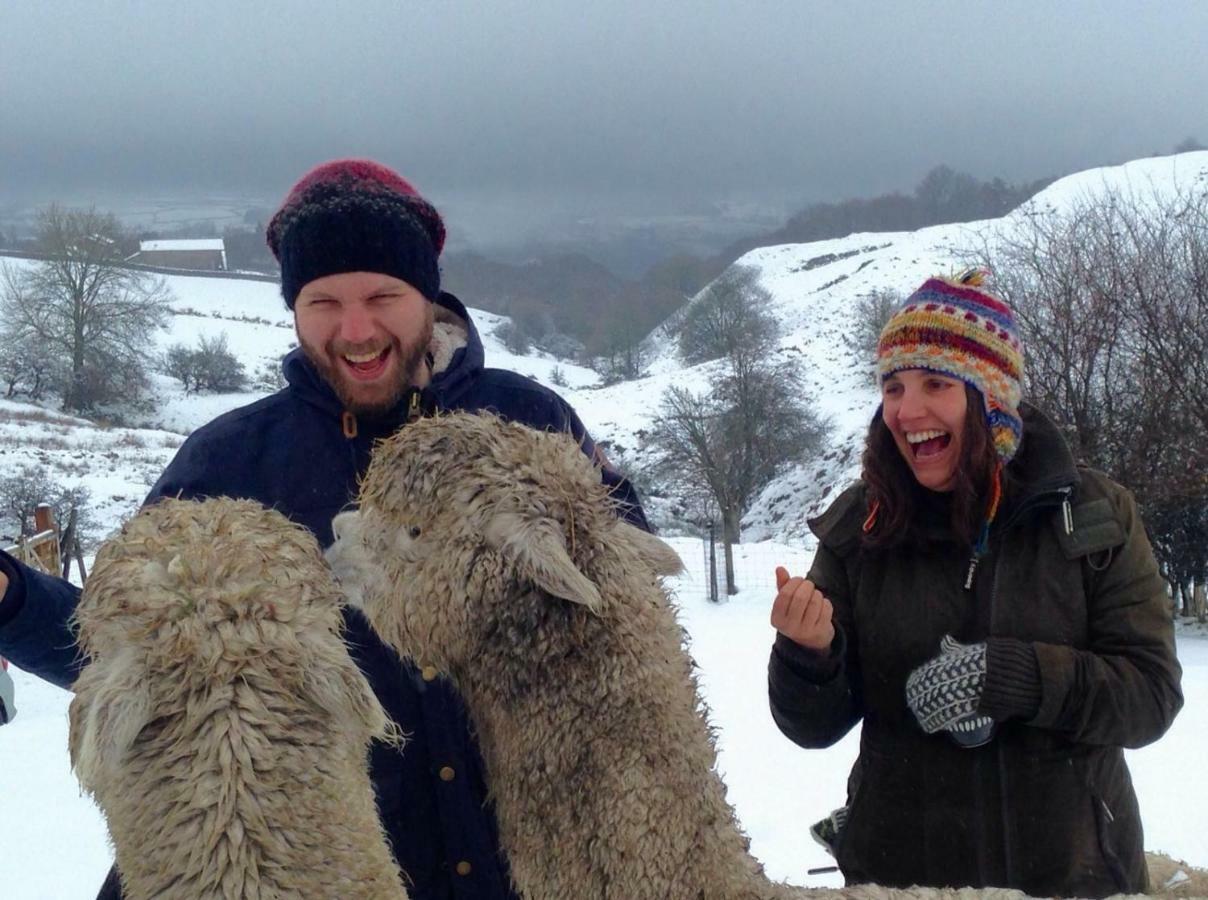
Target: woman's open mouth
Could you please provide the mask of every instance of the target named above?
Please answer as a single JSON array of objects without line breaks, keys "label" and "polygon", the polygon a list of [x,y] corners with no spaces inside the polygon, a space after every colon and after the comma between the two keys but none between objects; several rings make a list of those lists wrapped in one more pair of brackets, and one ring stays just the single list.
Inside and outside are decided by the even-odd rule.
[{"label": "woman's open mouth", "polygon": [[907,432],[905,437],[915,459],[920,461],[937,456],[945,450],[951,442],[951,434],[937,429],[917,432]]}]

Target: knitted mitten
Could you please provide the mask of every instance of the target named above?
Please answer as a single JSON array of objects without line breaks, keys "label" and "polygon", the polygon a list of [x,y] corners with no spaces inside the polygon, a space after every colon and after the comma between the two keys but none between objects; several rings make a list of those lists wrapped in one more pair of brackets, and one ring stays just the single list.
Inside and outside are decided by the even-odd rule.
[{"label": "knitted mitten", "polygon": [[941,641],[939,654],[913,670],[906,681],[906,697],[907,703],[924,731],[929,734],[944,730],[949,730],[961,720],[972,716],[976,710],[984,687],[986,672],[986,644],[982,642],[968,645],[959,643],[948,634]]}]

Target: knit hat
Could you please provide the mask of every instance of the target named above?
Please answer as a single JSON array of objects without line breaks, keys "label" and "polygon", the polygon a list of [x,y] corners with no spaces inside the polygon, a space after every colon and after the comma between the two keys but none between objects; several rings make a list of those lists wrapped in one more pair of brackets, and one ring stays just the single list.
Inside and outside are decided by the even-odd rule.
[{"label": "knit hat", "polygon": [[1011,307],[982,287],[990,272],[977,267],[952,278],[932,277],[916,290],[887,322],[879,338],[876,364],[878,381],[884,381],[890,374],[907,369],[924,368],[960,379],[976,388],[984,398],[987,418],[997,454],[1004,464],[1017,453],[1023,428],[1019,410],[1023,372],[1023,353]]},{"label": "knit hat", "polygon": [[435,299],[441,287],[437,259],[445,241],[444,223],[435,208],[421,197],[416,189],[393,170],[370,160],[350,159],[327,162],[306,173],[294,186],[268,224],[266,242],[281,266],[281,291],[287,305],[291,310],[301,289],[311,281],[327,275],[358,271],[382,273],[404,280],[430,299]]}]

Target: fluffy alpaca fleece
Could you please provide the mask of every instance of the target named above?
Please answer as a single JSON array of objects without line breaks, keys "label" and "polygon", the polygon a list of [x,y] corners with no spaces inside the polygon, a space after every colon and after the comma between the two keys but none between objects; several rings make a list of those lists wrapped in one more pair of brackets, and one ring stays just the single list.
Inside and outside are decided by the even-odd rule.
[{"label": "fluffy alpaca fleece", "polygon": [[684,636],[658,578],[679,570],[679,557],[661,541],[619,520],[598,472],[569,436],[538,432],[488,416],[454,414],[415,422],[378,447],[362,486],[359,510],[337,516],[329,558],[352,603],[360,605],[384,640],[415,661],[441,669],[463,694],[478,735],[513,881],[525,900],[775,900],[790,898],[1023,897],[1018,891],[855,888],[809,890],[770,882],[749,852],[716,770],[714,741],[701,705]]},{"label": "fluffy alpaca fleece", "polygon": [[70,709],[70,754],[78,779],[105,812],[126,897],[243,900],[278,898],[406,898],[399,872],[381,827],[367,770],[367,746],[372,737],[394,739],[394,728],[349,655],[341,637],[340,596],[311,533],[253,502],[216,498],[202,502],[165,500],[138,513],[99,553],[76,614],[81,649],[92,659],[76,682]]},{"label": "fluffy alpaca fleece", "polygon": [[1147,852],[1146,857],[1151,886],[1151,893],[1155,895],[1190,898],[1208,898],[1208,870],[1191,866],[1182,860],[1177,860],[1165,854],[1154,852]]}]

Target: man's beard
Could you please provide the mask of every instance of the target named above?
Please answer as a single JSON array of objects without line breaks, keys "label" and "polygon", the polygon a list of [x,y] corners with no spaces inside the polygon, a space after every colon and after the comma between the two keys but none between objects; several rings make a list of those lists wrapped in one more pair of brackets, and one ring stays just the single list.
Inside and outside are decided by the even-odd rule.
[{"label": "man's beard", "polygon": [[360,416],[371,418],[383,416],[395,408],[409,388],[414,384],[422,366],[427,365],[427,356],[433,333],[433,319],[429,316],[425,320],[422,332],[406,343],[393,336],[390,341],[391,353],[397,360],[392,383],[375,387],[383,387],[383,393],[372,399],[365,398],[366,385],[355,381],[343,369],[340,360],[344,354],[356,354],[385,349],[380,344],[370,343],[356,345],[330,340],[320,350],[299,337],[300,344],[305,354],[326,382],[331,386],[346,410]]}]

